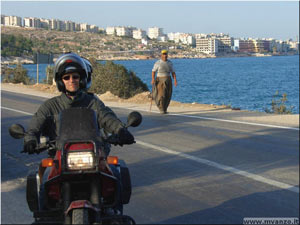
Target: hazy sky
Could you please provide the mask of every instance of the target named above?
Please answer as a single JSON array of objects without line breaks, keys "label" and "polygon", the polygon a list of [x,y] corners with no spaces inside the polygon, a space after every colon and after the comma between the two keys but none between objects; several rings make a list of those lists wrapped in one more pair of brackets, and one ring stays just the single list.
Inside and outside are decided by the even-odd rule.
[{"label": "hazy sky", "polygon": [[297,35],[299,35],[299,1],[110,1],[112,2],[104,1],[5,1],[1,0],[1,14],[8,15],[14,15],[22,17],[39,17],[37,18],[68,20],[83,23],[94,24],[105,29],[108,26],[132,26],[143,29],[147,31],[149,27],[157,26],[163,28],[164,33],[174,32],[197,33],[226,33],[233,37],[273,38],[285,40],[291,38],[295,40]]}]

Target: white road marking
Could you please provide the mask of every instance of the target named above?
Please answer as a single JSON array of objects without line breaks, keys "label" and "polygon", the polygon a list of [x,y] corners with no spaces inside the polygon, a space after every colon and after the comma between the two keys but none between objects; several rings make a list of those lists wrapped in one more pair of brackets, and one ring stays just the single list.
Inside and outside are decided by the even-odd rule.
[{"label": "white road marking", "polygon": [[28,115],[33,115],[33,113],[31,113],[19,110],[9,108],[1,106],[2,109],[4,109],[16,112]]},{"label": "white road marking", "polygon": [[[142,141],[136,140],[136,143],[146,147],[150,148],[170,154],[179,156],[180,157],[195,161],[199,163],[214,167],[223,170],[236,174],[246,177],[250,179],[254,180],[274,186],[283,189],[289,190],[296,193],[299,193],[299,188],[294,186],[263,177],[255,174],[240,170],[233,167],[228,166],[224,165],[208,160],[198,157],[193,156],[180,152],[175,151],[167,148],[158,146],[148,143]],[[34,114],[30,113],[5,107],[1,107],[1,108],[29,115],[33,115]]]},{"label": "white road marking", "polygon": [[223,170],[239,175],[246,177],[250,179],[254,180],[274,186],[282,189],[286,189],[296,193],[299,193],[299,188],[291,185],[280,182],[270,179],[251,173],[237,169],[236,168],[224,165],[208,160],[190,155],[180,152],[176,151],[163,147],[158,146],[141,141],[137,140],[136,139],[136,143],[141,145],[145,147],[151,148],[159,151],[174,155],[191,160],[195,161],[199,163],[214,167]]},{"label": "white road marking", "polygon": [[18,178],[13,180],[2,182],[1,183],[1,192],[9,192],[25,186],[26,184],[26,178]]}]

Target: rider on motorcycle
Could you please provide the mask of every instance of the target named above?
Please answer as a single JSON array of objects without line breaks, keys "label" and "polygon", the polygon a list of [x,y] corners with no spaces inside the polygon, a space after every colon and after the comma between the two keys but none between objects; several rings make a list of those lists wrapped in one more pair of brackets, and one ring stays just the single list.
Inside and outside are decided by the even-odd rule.
[{"label": "rider on motorcycle", "polygon": [[[39,108],[32,118],[29,124],[28,131],[24,138],[24,152],[31,154],[36,153],[36,147],[38,144],[40,135],[48,136],[50,140],[55,140],[58,134],[58,129],[59,113],[66,109],[74,107],[84,107],[92,109],[96,112],[99,126],[101,128],[106,132],[119,135],[120,144],[130,144],[134,143],[134,136],[126,129],[124,124],[120,121],[113,111],[108,107],[97,97],[93,94],[87,92],[87,90],[91,85],[91,77],[92,69],[91,65],[88,61],[73,53],[65,53],[56,60],[54,67],[54,73],[56,85],[59,91],[62,92],[60,96],[54,97],[44,102]],[[108,148],[106,154],[110,153]]]}]

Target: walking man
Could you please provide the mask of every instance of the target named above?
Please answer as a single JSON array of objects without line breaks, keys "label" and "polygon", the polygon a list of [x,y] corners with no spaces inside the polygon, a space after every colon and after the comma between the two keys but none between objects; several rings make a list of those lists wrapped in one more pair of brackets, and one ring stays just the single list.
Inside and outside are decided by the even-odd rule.
[{"label": "walking man", "polygon": [[[172,95],[172,80],[170,75],[171,73],[174,80],[174,85],[177,86],[176,74],[173,68],[173,64],[172,63],[168,58],[168,51],[166,50],[162,50],[161,53],[161,59],[156,62],[152,70],[152,81],[151,83],[153,88],[152,92],[153,96],[152,97],[155,101],[156,104],[162,114],[166,114]],[[155,80],[155,75],[157,71],[156,79]]]}]

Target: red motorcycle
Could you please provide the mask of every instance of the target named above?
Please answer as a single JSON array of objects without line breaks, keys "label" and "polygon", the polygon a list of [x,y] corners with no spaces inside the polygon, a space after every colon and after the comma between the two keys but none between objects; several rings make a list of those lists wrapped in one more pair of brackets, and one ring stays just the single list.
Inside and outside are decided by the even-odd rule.
[{"label": "red motorcycle", "polygon": [[[58,137],[54,140],[39,144],[36,150],[40,152],[47,150],[49,157],[42,160],[37,172],[30,174],[27,178],[26,195],[29,208],[32,212],[35,220],[33,224],[45,224],[49,223],[66,224],[135,224],[134,219],[129,216],[123,215],[123,205],[129,203],[131,192],[131,182],[128,168],[123,160],[118,160],[117,156],[106,156],[112,144],[117,145],[121,145],[117,135],[108,135],[99,129],[95,112],[93,110],[84,108],[73,108],[62,111],[60,115],[59,130]],[[11,136],[18,139],[23,138],[26,133],[22,125],[14,124],[8,129]],[[128,115],[126,127],[132,126],[133,127],[139,126],[142,120],[141,114],[137,112],[133,112]]]}]

